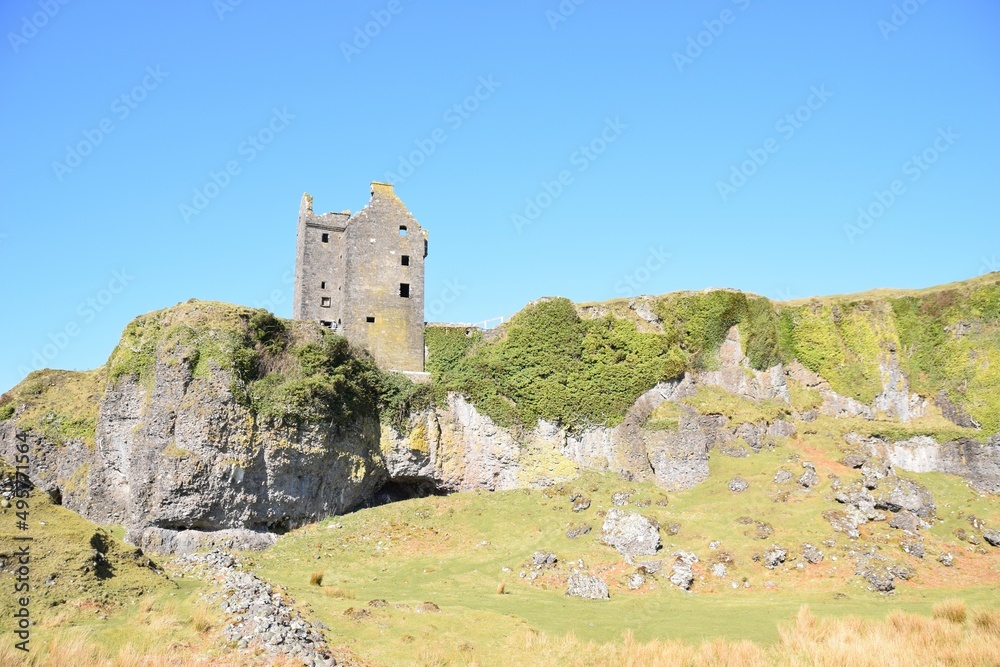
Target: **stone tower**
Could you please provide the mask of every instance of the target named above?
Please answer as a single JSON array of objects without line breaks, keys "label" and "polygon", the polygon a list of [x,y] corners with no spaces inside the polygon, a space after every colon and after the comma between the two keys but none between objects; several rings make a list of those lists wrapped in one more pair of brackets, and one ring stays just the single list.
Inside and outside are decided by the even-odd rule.
[{"label": "stone tower", "polygon": [[352,343],[368,349],[382,369],[410,372],[424,372],[424,264],[427,253],[427,234],[395,194],[392,184],[374,182],[371,186],[371,200],[362,210],[351,216],[349,212],[314,214],[311,195],[303,195],[299,213],[293,313],[295,319],[317,322],[347,337]]}]

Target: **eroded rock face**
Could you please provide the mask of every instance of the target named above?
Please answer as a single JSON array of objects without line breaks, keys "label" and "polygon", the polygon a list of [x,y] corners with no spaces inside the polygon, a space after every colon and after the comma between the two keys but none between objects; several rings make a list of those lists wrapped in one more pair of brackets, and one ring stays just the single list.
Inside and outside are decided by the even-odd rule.
[{"label": "eroded rock face", "polygon": [[[206,377],[194,377],[183,348],[158,356],[150,388],[127,376],[109,385],[100,403],[94,448],[78,443],[55,445],[29,435],[34,456],[31,476],[59,493],[64,506],[99,524],[124,524],[128,542],[163,551],[208,546],[264,545],[259,533],[284,530],[351,509],[375,492],[387,477],[378,446],[378,421],[361,418],[345,424],[286,425],[257,419],[231,396],[229,372],[215,369]],[[10,456],[18,436],[13,420],[0,424],[0,455]],[[205,536],[221,529],[233,532]]]},{"label": "eroded rock face", "polygon": [[968,480],[971,486],[981,493],[995,494],[1000,493],[1000,433],[983,443],[968,439],[939,443],[930,437],[920,436],[904,441],[890,443],[874,440],[867,443],[870,449],[884,455],[893,466],[912,472],[941,472],[957,475]]}]

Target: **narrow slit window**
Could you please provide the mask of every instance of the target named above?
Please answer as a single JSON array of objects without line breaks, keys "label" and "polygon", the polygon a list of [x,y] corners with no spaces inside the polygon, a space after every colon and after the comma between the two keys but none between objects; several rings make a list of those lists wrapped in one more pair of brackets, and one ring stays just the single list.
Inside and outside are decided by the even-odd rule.
[{"label": "narrow slit window", "polygon": [[326,289],[327,285],[328,284],[324,281],[321,281],[321,289]]},{"label": "narrow slit window", "polygon": [[369,316],[367,317],[366,318],[366,322],[369,323],[375,323],[375,317],[373,316]]},{"label": "narrow slit window", "polygon": [[407,234],[407,227],[405,226],[400,226],[399,229],[399,235],[402,236],[406,236]]},{"label": "narrow slit window", "polygon": [[322,233],[321,237],[321,241],[324,243],[328,243],[329,241],[329,233]]},{"label": "narrow slit window", "polygon": [[409,266],[409,256],[407,255],[402,255],[401,258],[401,265],[404,266]]},{"label": "narrow slit window", "polygon": [[331,307],[331,298],[329,297],[322,297],[321,300],[321,307],[327,308]]},{"label": "narrow slit window", "polygon": [[400,283],[399,290],[399,296],[405,298],[409,298],[410,294],[410,285],[407,283]]}]

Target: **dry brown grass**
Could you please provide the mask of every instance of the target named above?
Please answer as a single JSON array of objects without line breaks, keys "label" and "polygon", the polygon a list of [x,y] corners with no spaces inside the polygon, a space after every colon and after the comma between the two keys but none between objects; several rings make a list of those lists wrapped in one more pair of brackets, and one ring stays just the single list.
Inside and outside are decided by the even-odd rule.
[{"label": "dry brown grass", "polygon": [[[525,655],[531,655],[531,664],[540,667],[616,667],[622,665],[633,667],[753,667],[809,665],[816,667],[871,667],[894,664],[913,666],[934,665],[971,666],[1000,664],[1000,611],[975,611],[970,624],[956,621],[959,609],[965,614],[965,605],[947,600],[933,618],[895,611],[883,620],[848,618],[819,620],[803,605],[793,622],[779,628],[780,642],[765,648],[748,641],[712,640],[695,646],[676,641],[636,642],[631,633],[626,633],[621,642],[601,644],[580,641],[572,635],[555,638],[531,630],[513,641],[506,665],[524,664]],[[432,659],[423,664],[435,664]]]},{"label": "dry brown grass", "polygon": [[316,571],[311,574],[309,581],[310,585],[317,586],[322,586],[324,575],[324,571]]},{"label": "dry brown grass", "polygon": [[949,599],[938,604],[933,607],[933,618],[948,620],[954,623],[962,624],[967,620],[967,610],[964,601],[957,599]]},{"label": "dry brown grass", "polygon": [[323,595],[336,599],[355,599],[355,592],[343,588],[327,586],[322,589]]},{"label": "dry brown grass", "polygon": [[498,584],[496,591],[497,595],[503,595],[505,591],[505,583],[506,582],[502,581]]}]

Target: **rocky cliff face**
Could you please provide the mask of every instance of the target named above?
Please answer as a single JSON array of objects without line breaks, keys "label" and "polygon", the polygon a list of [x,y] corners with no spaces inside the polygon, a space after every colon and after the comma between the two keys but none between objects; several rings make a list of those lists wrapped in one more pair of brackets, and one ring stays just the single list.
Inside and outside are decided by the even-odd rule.
[{"label": "rocky cliff face", "polygon": [[702,415],[688,406],[677,406],[676,428],[663,430],[646,427],[656,408],[694,396],[699,386],[713,386],[747,399],[789,402],[788,388],[781,365],[762,372],[751,369],[742,351],[738,330],[734,326],[722,347],[718,370],[687,374],[680,380],[660,383],[639,397],[620,424],[613,427],[592,427],[573,431],[543,420],[525,433],[498,425],[459,394],[449,394],[447,404],[413,415],[408,435],[384,427],[381,447],[391,479],[425,481],[447,491],[478,489],[502,490],[531,486],[545,486],[575,478],[583,469],[611,472],[627,480],[653,481],[666,490],[688,489],[707,478],[709,453],[715,446],[732,455],[747,455],[746,451],[733,448],[738,438],[755,450],[777,438],[793,435],[795,427],[788,421],[730,424],[723,415]]},{"label": "rocky cliff face", "polygon": [[207,371],[195,373],[191,345],[160,344],[145,382],[129,374],[107,383],[98,408],[93,444],[75,438],[61,444],[19,428],[17,416],[0,424],[0,455],[12,461],[18,440],[29,443],[32,478],[67,507],[100,524],[123,524],[131,543],[170,551],[178,545],[212,545],[215,531],[221,544],[258,545],[261,532],[278,532],[356,507],[373,494],[387,479],[379,447],[378,417],[362,416],[341,423],[291,422],[258,416],[237,401],[232,392],[233,371],[211,363]]},{"label": "rocky cliff face", "polygon": [[[1000,436],[984,437],[996,420],[990,409],[1000,359],[989,345],[992,300],[974,310],[953,303],[954,318],[982,318],[979,330],[954,329],[954,353],[942,343],[919,357],[921,336],[940,336],[939,320],[919,330],[905,298],[891,308],[860,303],[850,313],[835,305],[801,305],[779,322],[764,299],[745,301],[727,292],[722,299],[691,297],[667,302],[698,325],[668,320],[673,312],[657,301],[588,308],[597,321],[583,322],[570,307],[546,305],[518,327],[516,345],[501,349],[507,330],[470,342],[461,334],[443,338],[442,354],[453,367],[487,347],[499,354],[478,356],[451,379],[492,385],[479,402],[464,391],[442,392],[428,408],[412,386],[386,377],[342,340],[306,323],[282,322],[261,311],[196,301],[140,318],[128,328],[107,367],[89,373],[39,372],[0,399],[0,455],[13,462],[18,444],[28,444],[32,479],[61,503],[98,523],[125,525],[129,541],[154,550],[181,551],[210,546],[261,547],[273,542],[273,533],[377,501],[386,483],[440,492],[549,486],[596,469],[670,490],[689,489],[708,478],[710,453],[744,457],[796,434],[796,427],[825,415],[854,421],[840,431],[857,430],[853,444],[900,470],[943,472],[963,476],[981,493],[1000,493]],[[511,394],[528,386],[542,388],[530,422],[503,421]],[[581,400],[574,414],[606,414],[590,426],[544,415],[563,399]],[[965,385],[934,377],[931,351],[962,370]],[[830,367],[835,384],[782,351],[786,345],[816,368]],[[535,325],[563,342],[537,352]],[[591,393],[612,384],[616,401],[587,401]],[[550,380],[568,355],[576,364],[557,381]],[[916,420],[921,426],[877,431]],[[518,376],[504,376],[505,365],[516,364]],[[734,325],[715,326],[715,314]],[[865,389],[851,393],[851,377]],[[715,340],[709,356],[700,345]],[[659,383],[645,378],[680,377]]]}]

